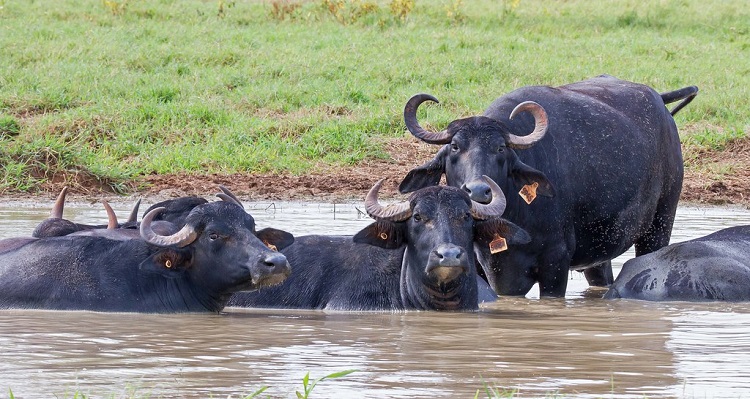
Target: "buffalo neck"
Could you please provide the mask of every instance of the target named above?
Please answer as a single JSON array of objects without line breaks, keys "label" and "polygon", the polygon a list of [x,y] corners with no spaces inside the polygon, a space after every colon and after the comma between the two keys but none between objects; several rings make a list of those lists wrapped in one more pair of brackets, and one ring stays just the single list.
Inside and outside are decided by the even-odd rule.
[{"label": "buffalo neck", "polygon": [[200,312],[220,312],[228,301],[230,295],[212,294],[201,290],[186,274],[173,278],[166,278],[162,276],[150,273],[139,272],[138,285],[138,296],[140,300],[139,311],[155,313]]}]

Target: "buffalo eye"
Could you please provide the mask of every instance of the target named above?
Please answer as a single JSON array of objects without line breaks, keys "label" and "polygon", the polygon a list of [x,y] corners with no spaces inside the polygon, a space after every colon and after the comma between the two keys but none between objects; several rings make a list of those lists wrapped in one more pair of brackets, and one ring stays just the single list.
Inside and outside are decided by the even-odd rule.
[{"label": "buffalo eye", "polygon": [[217,233],[213,232],[209,234],[209,239],[214,240],[218,239],[219,237],[219,235]]},{"label": "buffalo eye", "polygon": [[414,221],[418,221],[416,222],[422,221],[422,216],[419,214],[415,214],[413,217]]},{"label": "buffalo eye", "polygon": [[499,147],[498,149],[498,153],[503,153],[505,148],[506,147]]},{"label": "buffalo eye", "polygon": [[459,146],[455,143],[451,143],[451,149],[453,152],[457,152],[459,150]]}]

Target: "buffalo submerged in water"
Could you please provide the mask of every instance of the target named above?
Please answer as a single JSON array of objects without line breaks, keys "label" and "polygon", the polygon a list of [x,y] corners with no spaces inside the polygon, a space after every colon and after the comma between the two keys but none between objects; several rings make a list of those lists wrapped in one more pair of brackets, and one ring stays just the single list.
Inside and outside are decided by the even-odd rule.
[{"label": "buffalo submerged in water", "polygon": [[[427,143],[443,145],[434,159],[410,171],[400,184],[403,193],[438,184],[444,174],[448,185],[462,188],[477,202],[487,202],[489,190],[481,176],[486,175],[498,183],[505,193],[520,192],[508,198],[507,219],[528,231],[533,240],[529,243],[493,255],[486,247],[477,252],[479,260],[491,286],[501,295],[524,295],[538,282],[541,296],[565,296],[569,270],[582,270],[591,285],[606,286],[613,281],[611,261],[634,244],[637,256],[650,253],[668,244],[682,187],[683,167],[679,136],[672,115],[696,96],[697,88],[691,87],[661,94],[646,86],[605,76],[557,87],[531,86],[518,89],[495,100],[482,115],[452,121],[444,131],[430,132],[419,125],[416,115],[419,104],[437,99],[427,94],[414,95],[406,104],[404,114],[406,126],[414,136]],[[671,113],[664,104],[678,100],[683,100]]]},{"label": "buffalo submerged in water", "polygon": [[617,278],[605,295],[605,299],[626,298],[659,301],[750,301],[750,226],[739,226],[721,230],[712,234],[688,241],[672,244],[652,253],[629,260],[624,264]]},{"label": "buffalo submerged in water", "polygon": [[181,312],[217,312],[222,310],[230,296],[237,291],[252,290],[280,283],[290,274],[290,268],[285,256],[268,247],[283,248],[293,242],[291,234],[275,229],[256,230],[254,219],[234,202],[211,202],[197,205],[184,214],[184,224],[172,235],[161,235],[153,230],[154,220],[165,208],[153,209],[147,213],[137,230],[120,229],[116,230],[89,229],[60,236],[44,238],[13,238],[0,241],[0,307],[72,310],[162,313]]},{"label": "buffalo submerged in water", "polygon": [[[131,212],[127,221],[123,223],[119,222],[113,210],[106,201],[102,201],[108,217],[108,223],[104,225],[81,224],[63,218],[63,213],[66,195],[68,187],[64,187],[57,198],[50,213],[50,217],[41,222],[32,233],[32,237],[37,238],[58,237],[68,235],[101,236],[116,239],[130,239],[139,237],[137,215],[141,200],[137,201]],[[185,223],[185,219],[192,209],[199,205],[209,203],[206,199],[195,196],[188,196],[159,202],[151,206],[144,212],[144,216],[154,209],[163,208],[160,212],[154,214],[151,225],[153,229],[161,234],[172,234],[178,231]],[[220,185],[219,187],[223,192],[216,195],[226,202],[242,205],[233,193],[227,188]]]},{"label": "buffalo submerged in water", "polygon": [[406,203],[383,206],[378,203],[378,194],[382,181],[377,183],[369,192],[365,203],[367,211],[376,221],[353,236],[329,236],[317,235],[297,237],[294,243],[283,251],[292,265],[293,274],[281,285],[258,291],[238,293],[231,298],[228,306],[350,310],[476,310],[480,301],[494,300],[495,295],[486,282],[477,276],[473,245],[492,246],[498,251],[505,249],[505,245],[514,245],[529,242],[527,232],[500,217],[505,207],[505,198],[499,186],[487,179],[493,197],[489,205],[472,202],[466,193],[456,188],[444,186],[426,188],[413,193]]},{"label": "buffalo submerged in water", "polygon": [[107,225],[93,225],[77,223],[71,221],[63,218],[64,206],[68,188],[64,187],[59,194],[50,213],[50,217],[41,222],[32,233],[32,237],[39,238],[62,236],[84,231],[121,228],[136,228],[136,219],[140,201],[136,203],[128,219],[125,223],[121,224],[117,222],[116,217],[112,220],[114,215],[112,210],[105,201],[104,204],[109,217],[109,221]]}]

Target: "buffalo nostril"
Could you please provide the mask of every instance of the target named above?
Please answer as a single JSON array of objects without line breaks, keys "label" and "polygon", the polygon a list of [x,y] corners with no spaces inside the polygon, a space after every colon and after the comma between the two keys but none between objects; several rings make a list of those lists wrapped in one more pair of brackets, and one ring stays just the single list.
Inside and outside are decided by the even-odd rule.
[{"label": "buffalo nostril", "polygon": [[262,259],[262,264],[268,268],[271,269],[281,268],[285,268],[287,264],[287,260],[284,255],[275,253],[267,256]]},{"label": "buffalo nostril", "polygon": [[470,198],[474,201],[485,204],[490,202],[492,198],[492,193],[491,189],[488,184],[480,181],[472,181],[467,183],[462,186],[465,192],[469,194]]},{"label": "buffalo nostril", "polygon": [[426,269],[427,274],[440,281],[444,282],[451,281],[460,275],[467,272],[468,268],[466,261],[465,252],[461,247],[451,244],[441,244],[434,250]]},{"label": "buffalo nostril", "polygon": [[257,264],[252,271],[253,283],[259,287],[276,285],[285,280],[291,274],[291,269],[285,256],[279,253],[274,253],[265,256],[258,260]]},{"label": "buffalo nostril", "polygon": [[440,260],[446,259],[450,260],[453,259],[457,259],[461,256],[463,251],[457,247],[451,247],[447,248],[442,248],[435,252]]}]

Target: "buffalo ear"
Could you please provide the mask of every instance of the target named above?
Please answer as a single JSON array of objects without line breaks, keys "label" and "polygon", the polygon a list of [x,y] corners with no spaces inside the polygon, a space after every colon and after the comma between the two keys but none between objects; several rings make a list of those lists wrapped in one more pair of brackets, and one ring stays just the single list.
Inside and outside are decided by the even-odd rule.
[{"label": "buffalo ear", "polygon": [[358,232],[353,238],[354,243],[361,243],[375,246],[387,249],[395,249],[405,245],[406,242],[404,233],[405,223],[399,223],[387,221],[376,221]]},{"label": "buffalo ear", "polygon": [[488,245],[493,241],[500,237],[504,238],[508,245],[521,245],[529,243],[531,239],[530,235],[523,229],[511,222],[502,218],[492,218],[487,220],[475,222],[475,241],[484,246]]},{"label": "buffalo ear", "polygon": [[285,231],[272,228],[266,228],[257,232],[256,236],[267,246],[276,250],[281,250],[291,245],[294,241],[294,237],[292,234]]},{"label": "buffalo ear", "polygon": [[138,270],[149,273],[156,273],[168,278],[176,278],[181,276],[182,274],[190,265],[192,257],[190,250],[166,248],[155,253],[140,263]]},{"label": "buffalo ear", "polygon": [[555,194],[554,189],[551,183],[547,178],[544,173],[525,164],[517,159],[512,168],[511,173],[513,180],[523,186],[526,185],[531,185],[537,182],[536,194],[547,197],[554,197]]},{"label": "buffalo ear", "polygon": [[400,193],[409,193],[425,187],[438,185],[445,170],[445,158],[450,146],[446,145],[439,151],[433,159],[420,166],[409,171],[406,176],[399,185],[399,189]]}]

